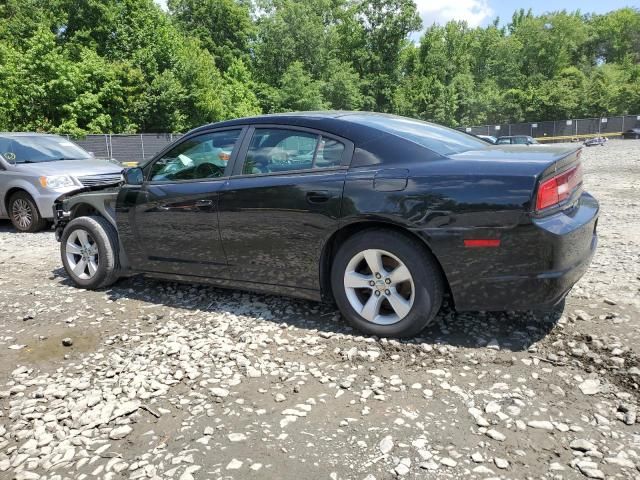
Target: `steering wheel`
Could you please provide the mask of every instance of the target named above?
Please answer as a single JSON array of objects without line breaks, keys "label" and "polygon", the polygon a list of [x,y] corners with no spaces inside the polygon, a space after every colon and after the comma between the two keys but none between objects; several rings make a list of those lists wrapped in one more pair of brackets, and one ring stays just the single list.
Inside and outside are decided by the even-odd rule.
[{"label": "steering wheel", "polygon": [[194,172],[198,177],[202,178],[206,178],[219,177],[223,176],[224,170],[220,167],[216,165],[209,163],[202,163],[195,168]]},{"label": "steering wheel", "polygon": [[289,153],[283,150],[283,151],[278,152],[275,158],[279,164],[291,165],[292,163],[291,157]]}]

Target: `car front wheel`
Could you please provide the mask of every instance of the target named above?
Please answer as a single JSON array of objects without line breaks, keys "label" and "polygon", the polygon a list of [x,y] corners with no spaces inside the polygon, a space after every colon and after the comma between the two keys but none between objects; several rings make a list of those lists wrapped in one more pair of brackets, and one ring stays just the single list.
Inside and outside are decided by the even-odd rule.
[{"label": "car front wheel", "polygon": [[17,231],[33,233],[44,229],[49,224],[46,220],[42,218],[34,201],[28,193],[22,191],[16,193],[10,198],[8,207],[11,221]]},{"label": "car front wheel", "polygon": [[438,265],[432,255],[417,241],[395,231],[373,229],[361,232],[347,239],[335,256],[331,273],[332,288],[335,300],[343,315],[352,326],[366,333],[379,336],[400,337],[414,336],[424,329],[434,318],[441,305],[443,293],[443,282]]},{"label": "car front wheel", "polygon": [[119,278],[119,264],[118,260],[119,244],[116,230],[105,218],[97,216],[85,216],[74,219],[65,227],[61,239],[61,257],[66,272],[76,285],[88,289],[96,289],[105,287],[114,283]]}]

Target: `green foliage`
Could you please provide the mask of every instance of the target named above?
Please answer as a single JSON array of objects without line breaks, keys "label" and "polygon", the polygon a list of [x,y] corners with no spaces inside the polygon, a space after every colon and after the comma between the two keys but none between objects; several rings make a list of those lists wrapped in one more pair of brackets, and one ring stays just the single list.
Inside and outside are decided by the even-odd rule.
[{"label": "green foliage", "polygon": [[339,110],[358,110],[363,106],[364,100],[364,96],[362,92],[363,84],[358,74],[349,63],[333,59],[328,64],[325,77],[326,79],[322,89],[322,94],[332,109]]},{"label": "green foliage", "polygon": [[333,56],[337,37],[335,29],[336,14],[340,11],[342,1],[318,0],[265,0],[259,6],[264,13],[256,18],[257,37],[253,47],[255,54],[253,59],[256,78],[275,87],[279,84],[292,63],[300,62],[305,70],[316,79],[320,78],[325,71],[329,59]]},{"label": "green foliage", "polygon": [[257,97],[254,92],[255,86],[249,70],[240,59],[235,59],[223,76],[223,86],[221,98],[222,102],[222,118],[225,119],[257,115],[261,113],[260,105]]},{"label": "green foliage", "polygon": [[627,7],[600,16],[562,11],[536,15],[520,9],[503,28],[497,20],[487,27],[470,28],[464,21],[428,26],[417,44],[408,40],[422,25],[413,0],[169,0],[167,13],[152,0],[5,0],[0,3],[0,130],[37,130],[80,134],[102,132],[181,132],[204,123],[265,112],[326,109],[369,110],[392,112],[455,126],[634,113],[640,112],[640,11]]},{"label": "green foliage", "polygon": [[503,28],[498,28],[495,23],[485,28],[470,29],[464,22],[450,22],[443,26],[433,25],[425,31],[414,54],[405,56],[404,70],[406,74],[395,92],[394,107],[397,112],[452,125],[530,121],[634,113],[639,102],[637,73],[640,60],[640,11],[628,8],[597,16],[584,15],[562,11],[537,16],[523,10],[515,12],[511,22]]},{"label": "green foliage", "polygon": [[322,87],[322,83],[314,79],[304,70],[304,66],[302,62],[296,61],[289,66],[282,77],[278,98],[278,111],[291,111],[322,110],[328,107],[323,99],[321,91]]},{"label": "green foliage", "polygon": [[214,57],[219,68],[226,70],[238,57],[244,61],[248,59],[249,41],[253,35],[254,29],[248,6],[244,3],[233,0],[170,0],[168,3],[169,9],[175,20],[184,32],[199,39],[203,47],[207,49]]}]

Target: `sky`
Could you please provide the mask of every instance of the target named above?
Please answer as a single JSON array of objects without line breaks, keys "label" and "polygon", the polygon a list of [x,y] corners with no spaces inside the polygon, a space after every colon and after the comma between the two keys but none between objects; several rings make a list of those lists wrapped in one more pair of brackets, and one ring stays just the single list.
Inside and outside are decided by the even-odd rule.
[{"label": "sky", "polygon": [[498,0],[414,0],[418,7],[425,27],[435,22],[442,24],[449,20],[465,20],[472,26],[485,26],[493,21],[496,16],[500,17],[500,23],[505,24],[510,20],[514,11],[521,8],[527,10],[531,8],[535,15],[550,11],[563,10],[573,11],[578,9],[583,13],[603,13],[623,7],[633,7],[640,8],[640,0],[584,0],[580,1],[572,0],[526,0],[520,1]]}]

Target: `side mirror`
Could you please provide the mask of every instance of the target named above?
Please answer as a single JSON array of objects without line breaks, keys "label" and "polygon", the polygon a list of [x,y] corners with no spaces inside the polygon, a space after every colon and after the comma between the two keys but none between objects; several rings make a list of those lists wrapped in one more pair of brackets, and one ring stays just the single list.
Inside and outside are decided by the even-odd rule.
[{"label": "side mirror", "polygon": [[123,169],[123,177],[126,185],[142,185],[144,178],[142,169],[138,167],[134,167],[130,168]]}]

